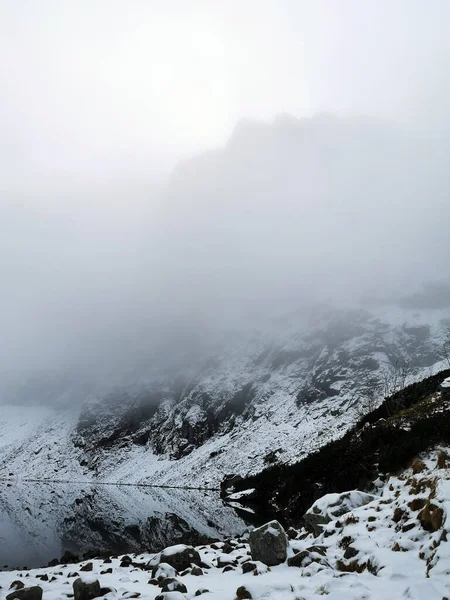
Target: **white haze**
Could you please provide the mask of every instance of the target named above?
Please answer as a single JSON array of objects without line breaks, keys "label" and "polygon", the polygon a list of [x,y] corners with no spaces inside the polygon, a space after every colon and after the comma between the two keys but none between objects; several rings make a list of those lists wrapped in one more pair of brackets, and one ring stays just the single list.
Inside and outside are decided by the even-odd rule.
[{"label": "white haze", "polygon": [[0,0],[0,221],[2,225],[0,243],[0,371],[65,370],[127,370],[150,359],[153,349],[195,354],[195,340],[218,328],[241,327],[319,302],[359,304],[361,295],[401,296],[431,280],[446,280],[449,266],[450,183],[448,174],[450,74],[449,2],[420,0],[216,1],[80,0],[76,2]]}]

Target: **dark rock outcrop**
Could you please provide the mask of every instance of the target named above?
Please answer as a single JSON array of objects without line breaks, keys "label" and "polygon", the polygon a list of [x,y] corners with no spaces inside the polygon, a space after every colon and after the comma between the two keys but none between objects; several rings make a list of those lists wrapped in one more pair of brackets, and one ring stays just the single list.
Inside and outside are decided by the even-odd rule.
[{"label": "dark rock outcrop", "polygon": [[269,566],[277,565],[285,561],[287,557],[288,540],[285,531],[278,521],[272,521],[250,532],[249,539],[250,549],[253,560],[258,560]]}]

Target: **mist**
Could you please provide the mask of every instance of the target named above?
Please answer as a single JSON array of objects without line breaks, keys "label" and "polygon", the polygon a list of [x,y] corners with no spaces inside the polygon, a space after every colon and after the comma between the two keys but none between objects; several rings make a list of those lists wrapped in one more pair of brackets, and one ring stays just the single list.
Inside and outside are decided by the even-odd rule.
[{"label": "mist", "polygon": [[319,304],[360,306],[369,297],[385,298],[409,306],[404,299],[436,288],[441,306],[449,269],[450,178],[447,165],[450,142],[450,41],[446,33],[450,4],[423,0],[315,2],[103,1],[69,3],[4,0],[0,5],[0,165],[0,277],[0,371],[5,379],[39,371],[71,373],[88,381],[120,381],[151,374],[159,363],[172,363],[175,372],[201,355],[225,331],[240,331]]}]

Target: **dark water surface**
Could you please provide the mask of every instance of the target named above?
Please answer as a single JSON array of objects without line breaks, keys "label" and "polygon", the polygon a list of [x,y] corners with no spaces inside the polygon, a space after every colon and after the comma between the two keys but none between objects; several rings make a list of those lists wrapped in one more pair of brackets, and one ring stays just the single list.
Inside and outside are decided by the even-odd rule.
[{"label": "dark water surface", "polygon": [[205,539],[217,539],[240,534],[248,526],[238,514],[221,500],[218,492],[130,486],[22,482],[12,484],[0,483],[0,568],[44,567],[52,558],[60,558],[65,550],[70,550],[80,557],[93,549],[106,550],[113,554],[140,552],[156,552],[169,545],[180,543],[200,544]]}]

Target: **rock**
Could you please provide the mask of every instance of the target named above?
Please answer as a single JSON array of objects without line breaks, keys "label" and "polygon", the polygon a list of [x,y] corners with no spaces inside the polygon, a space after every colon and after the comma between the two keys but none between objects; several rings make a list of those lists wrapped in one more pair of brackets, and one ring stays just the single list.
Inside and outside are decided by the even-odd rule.
[{"label": "rock", "polygon": [[81,567],[80,566],[80,571],[87,572],[89,572],[93,570],[93,563],[89,562],[90,563],[87,563]]},{"label": "rock", "polygon": [[327,494],[316,501],[305,514],[304,517],[306,528],[316,536],[321,535],[324,525],[355,509],[368,503],[375,499],[373,495],[358,491],[347,491],[349,492]]},{"label": "rock", "polygon": [[235,562],[233,558],[228,555],[220,555],[217,559],[217,567],[222,568],[229,565],[235,564]]},{"label": "rock", "polygon": [[40,586],[32,586],[30,587],[23,587],[14,591],[6,596],[6,600],[15,600],[13,599],[22,600],[42,600],[43,591]]},{"label": "rock", "polygon": [[79,573],[77,572],[71,572],[66,576],[70,578],[78,577],[79,575]]},{"label": "rock", "polygon": [[105,563],[103,564],[108,564],[112,563],[112,562],[111,558],[107,557],[109,558],[105,558],[103,562]]},{"label": "rock", "polygon": [[327,552],[327,547],[325,546],[318,545],[314,545],[309,547],[305,549],[311,553],[315,553],[320,554],[320,555],[325,557]]},{"label": "rock", "polygon": [[113,569],[112,568],[108,568],[103,570],[100,572],[101,575],[106,574],[111,574],[113,573]]},{"label": "rock", "polygon": [[21,589],[25,587],[25,585],[22,581],[18,580],[15,580],[15,581],[11,583],[10,588],[16,590]]},{"label": "rock", "polygon": [[236,591],[236,598],[239,600],[251,600],[252,596],[245,586],[240,586]]},{"label": "rock", "polygon": [[42,581],[48,581],[49,579],[47,574],[40,574],[36,575],[36,578],[38,578]]},{"label": "rock", "polygon": [[73,586],[74,600],[92,600],[100,596],[100,589],[101,589],[99,581],[95,579],[84,581],[80,578],[79,578],[74,581]]},{"label": "rock", "polygon": [[243,574],[248,573],[253,571],[257,568],[255,563],[254,563],[250,561],[242,564],[242,570]]},{"label": "rock", "polygon": [[183,583],[178,580],[174,578],[165,578],[158,584],[162,587],[162,592],[171,592],[175,591],[183,593],[187,593],[187,588]]},{"label": "rock", "polygon": [[345,551],[344,554],[344,558],[347,559],[351,559],[357,556],[358,552],[354,547],[350,546],[348,546]]},{"label": "rock", "polygon": [[203,570],[199,567],[195,565],[192,569],[191,571],[191,575],[196,576],[202,576],[203,574]]},{"label": "rock", "polygon": [[180,592],[173,591],[175,592],[164,592],[160,594],[155,597],[155,600],[186,600],[186,596]]},{"label": "rock", "polygon": [[232,552],[233,551],[233,547],[228,543],[224,543],[220,549],[222,552],[228,554]]},{"label": "rock", "polygon": [[68,550],[66,550],[62,556],[60,560],[61,565],[62,564],[68,564],[75,563],[79,562],[79,559],[77,555]]},{"label": "rock", "polygon": [[195,596],[199,596],[206,593],[210,593],[210,591],[208,589],[204,588],[200,588],[195,592]]},{"label": "rock", "polygon": [[179,545],[171,546],[162,551],[161,556],[161,561],[170,565],[178,571],[182,571],[188,568],[193,564],[200,566],[201,562],[200,556],[197,550],[190,546],[181,544]]},{"label": "rock", "polygon": [[228,565],[223,568],[222,573],[225,573],[226,572],[235,570],[235,566],[234,568],[232,565]]},{"label": "rock", "polygon": [[289,539],[292,540],[296,539],[298,534],[298,531],[292,527],[289,527],[286,531],[286,533]]},{"label": "rock", "polygon": [[[99,596],[104,596],[109,593],[114,593],[114,589],[109,587],[101,587],[100,589]],[[129,598],[135,596],[126,596]],[[140,595],[139,592],[138,594]]]},{"label": "rock", "polygon": [[278,521],[274,520],[250,532],[249,539],[251,554],[253,560],[257,560],[262,562],[269,566],[277,565],[285,561],[287,557],[288,540],[285,531]]},{"label": "rock", "polygon": [[153,568],[151,573],[153,578],[160,580],[170,577],[175,578],[177,574],[177,570],[167,563],[161,563]]},{"label": "rock", "polygon": [[60,562],[57,558],[55,558],[48,562],[48,567],[52,567],[56,566],[61,563]]},{"label": "rock", "polygon": [[297,567],[301,568],[312,562],[311,555],[307,550],[299,552],[293,556],[288,559],[287,562],[288,566],[293,567]]}]

